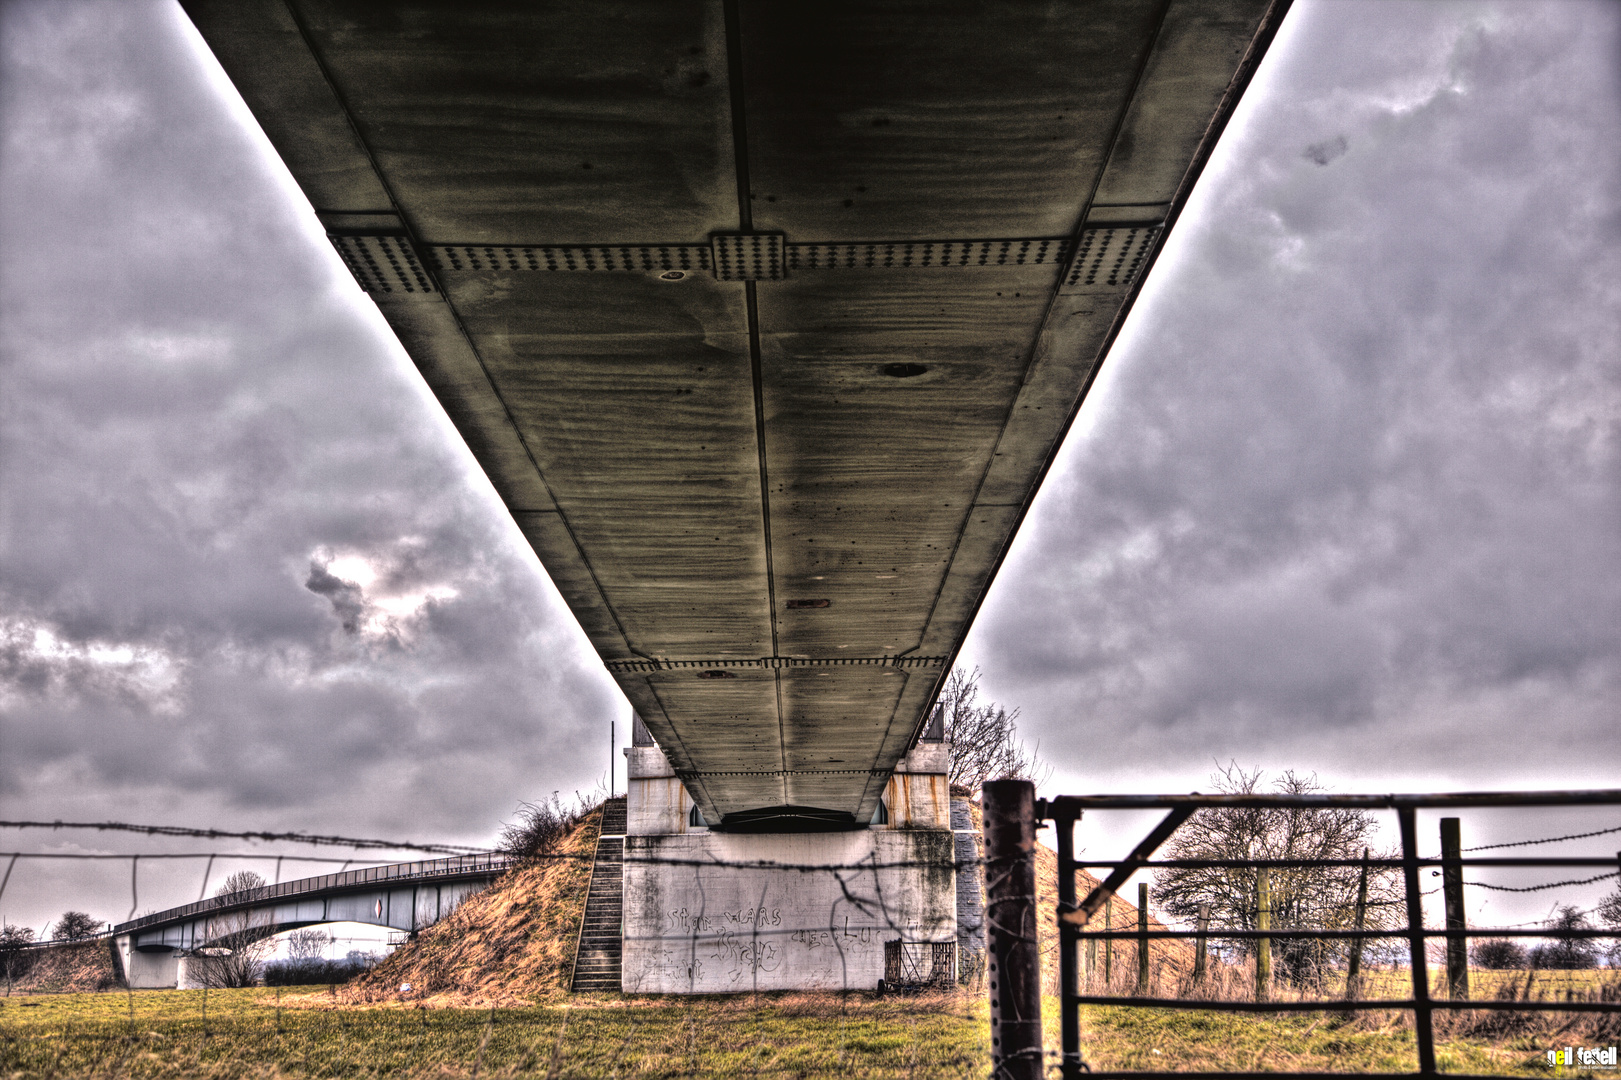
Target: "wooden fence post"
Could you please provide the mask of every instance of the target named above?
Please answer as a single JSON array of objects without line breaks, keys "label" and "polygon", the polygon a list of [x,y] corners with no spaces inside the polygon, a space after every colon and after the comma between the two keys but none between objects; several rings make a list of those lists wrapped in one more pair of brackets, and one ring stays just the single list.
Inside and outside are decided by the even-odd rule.
[{"label": "wooden fence post", "polygon": [[[1112,961],[1114,941],[1112,937],[1104,940],[1104,994],[1109,993],[1112,985]],[[1112,896],[1105,905],[1105,930],[1110,931],[1114,930],[1113,921],[1114,900]]]},{"label": "wooden fence post", "polygon": [[1138,996],[1148,996],[1149,984],[1150,961],[1148,931],[1148,898],[1149,886],[1145,883],[1138,883],[1138,926],[1137,963],[1138,971],[1137,992]]},{"label": "wooden fence post", "polygon": [[[1364,940],[1358,935],[1351,940],[1348,960],[1345,999],[1349,1001],[1356,1000],[1360,993],[1360,970]],[[1365,927],[1365,921],[1369,882],[1369,851],[1365,847],[1360,870],[1358,890],[1354,913],[1354,929],[1360,933]]]},{"label": "wooden fence post", "polygon": [[[1271,942],[1269,937],[1258,937],[1256,945],[1256,1001],[1267,1001],[1271,975]],[[1271,901],[1269,875],[1269,868],[1262,867],[1257,870],[1256,888],[1257,901],[1256,930],[1261,931],[1271,930]]]},{"label": "wooden fence post", "polygon": [[1207,934],[1209,926],[1209,904],[1200,904],[1196,927],[1197,936],[1195,960],[1193,974],[1193,985],[1200,985],[1206,976],[1207,954]]},{"label": "wooden fence post", "polygon": [[993,1075],[1002,1080],[1041,1080],[1044,1074],[1038,922],[1035,893],[1035,786],[1027,780],[1000,780],[983,785],[984,810],[986,922],[990,932],[989,979]]},{"label": "wooden fence post", "polygon": [[1439,821],[1443,864],[1443,894],[1447,935],[1447,975],[1450,998],[1465,999],[1469,998],[1467,937],[1461,932],[1466,929],[1463,873],[1459,862],[1461,855],[1460,822],[1458,818],[1443,818]]}]

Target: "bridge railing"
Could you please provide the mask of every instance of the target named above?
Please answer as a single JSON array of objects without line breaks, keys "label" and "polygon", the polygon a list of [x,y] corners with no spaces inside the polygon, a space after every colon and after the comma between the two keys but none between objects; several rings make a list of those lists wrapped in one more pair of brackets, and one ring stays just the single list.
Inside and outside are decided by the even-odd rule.
[{"label": "bridge railing", "polygon": [[283,898],[377,883],[400,882],[500,873],[514,865],[513,857],[499,852],[486,852],[417,862],[388,864],[278,883],[207,898],[181,906],[142,916],[114,927],[113,934],[121,934],[164,923]]}]

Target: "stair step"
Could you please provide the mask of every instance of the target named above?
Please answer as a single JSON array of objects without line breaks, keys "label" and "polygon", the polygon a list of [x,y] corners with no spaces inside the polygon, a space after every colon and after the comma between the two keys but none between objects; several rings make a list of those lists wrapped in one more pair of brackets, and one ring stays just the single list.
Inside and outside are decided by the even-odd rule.
[{"label": "stair step", "polygon": [[576,991],[617,991],[621,989],[624,835],[626,828],[626,807],[624,798],[608,800],[604,807],[587,899],[578,937],[572,987]]}]

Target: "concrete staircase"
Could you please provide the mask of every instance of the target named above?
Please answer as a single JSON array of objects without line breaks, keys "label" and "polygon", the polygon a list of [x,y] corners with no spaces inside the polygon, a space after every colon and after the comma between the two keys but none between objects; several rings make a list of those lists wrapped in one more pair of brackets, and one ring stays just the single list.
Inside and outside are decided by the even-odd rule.
[{"label": "concrete staircase", "polygon": [[601,831],[596,849],[591,879],[578,941],[571,986],[574,991],[618,992],[621,988],[624,835],[626,830],[626,800],[622,797],[607,800],[604,805]]}]

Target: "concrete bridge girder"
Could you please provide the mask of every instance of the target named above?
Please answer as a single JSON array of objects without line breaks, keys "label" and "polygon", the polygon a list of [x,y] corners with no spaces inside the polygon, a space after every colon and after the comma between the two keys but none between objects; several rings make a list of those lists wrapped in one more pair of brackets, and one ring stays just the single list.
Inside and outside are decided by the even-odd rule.
[{"label": "concrete bridge girder", "polygon": [[958,0],[785,4],[761,0],[630,0],[604,19],[600,3],[474,5],[438,0],[372,5],[326,0],[181,0],[303,192],[359,286],[373,298],[706,819],[725,826],[803,807],[807,820],[868,821],[909,749],[1039,484],[1289,0]]}]

